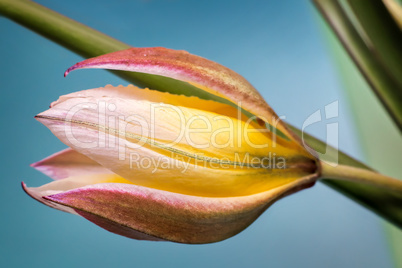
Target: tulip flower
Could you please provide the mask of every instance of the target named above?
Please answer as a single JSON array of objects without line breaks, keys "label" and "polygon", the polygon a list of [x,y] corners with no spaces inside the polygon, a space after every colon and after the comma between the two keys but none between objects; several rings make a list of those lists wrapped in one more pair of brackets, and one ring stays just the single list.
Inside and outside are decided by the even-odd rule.
[{"label": "tulip flower", "polygon": [[223,99],[224,103],[191,96],[177,95],[131,86],[111,86],[81,91],[62,96],[50,105],[50,109],[36,116],[37,120],[44,124],[69,148],[31,165],[55,180],[38,188],[23,187],[30,196],[51,207],[81,216],[107,230],[131,238],[146,240],[165,240],[183,243],[209,243],[224,240],[242,231],[272,204],[282,197],[314,185],[321,172],[321,166],[317,158],[305,149],[298,138],[293,134],[272,110],[257,91],[241,76],[229,69],[214,62],[185,52],[161,48],[132,48],[82,61],[71,67],[66,73],[76,69],[89,68],[103,68],[145,73],[177,79]]}]

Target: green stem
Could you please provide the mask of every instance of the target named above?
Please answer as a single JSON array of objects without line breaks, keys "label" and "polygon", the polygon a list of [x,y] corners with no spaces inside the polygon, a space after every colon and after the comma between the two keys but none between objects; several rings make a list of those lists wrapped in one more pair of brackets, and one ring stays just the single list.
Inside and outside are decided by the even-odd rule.
[{"label": "green stem", "polygon": [[16,22],[49,39],[63,46],[84,57],[92,57],[112,52],[118,50],[129,48],[130,46],[91,28],[36,3],[28,0],[0,0],[0,13]]},{"label": "green stem", "polygon": [[334,179],[366,184],[371,185],[375,187],[381,188],[388,191],[392,191],[401,195],[402,197],[402,181],[392,178],[376,172],[365,169],[325,162],[326,161],[321,161],[321,174],[324,179]]},{"label": "green stem", "polygon": [[[348,181],[336,180],[329,180],[323,179],[321,182],[334,189],[362,205],[402,229],[402,196],[392,191],[386,191],[381,188],[376,187],[369,184],[365,184]],[[372,170],[368,166],[328,145],[316,138],[306,133],[302,134],[301,130],[289,125],[289,127],[305,141],[310,147],[319,152],[323,153],[325,152],[323,160],[330,162],[336,162],[342,165],[347,165],[363,169]]]},{"label": "green stem", "polygon": [[[109,36],[71,19],[45,7],[34,2],[26,0],[0,0],[0,15],[3,15],[16,22],[76,53],[86,58],[90,58],[109,53],[130,48],[130,46]],[[131,72],[115,71],[110,71],[124,79],[143,87],[147,86],[157,90],[161,90],[160,83],[156,81],[154,76]]]}]

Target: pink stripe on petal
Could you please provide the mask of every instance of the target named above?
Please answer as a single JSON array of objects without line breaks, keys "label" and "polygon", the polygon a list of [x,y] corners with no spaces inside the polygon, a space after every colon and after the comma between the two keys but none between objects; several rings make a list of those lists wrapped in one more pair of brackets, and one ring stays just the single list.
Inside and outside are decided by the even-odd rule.
[{"label": "pink stripe on petal", "polygon": [[96,68],[120,70],[138,72],[159,75],[176,79],[202,86],[213,94],[222,96],[236,104],[240,102],[243,108],[269,122],[277,118],[273,111],[256,89],[243,77],[230,69],[210,60],[194,55],[182,50],[175,50],[159,47],[152,48],[132,48],[103,55],[85,60],[74,65],[65,72],[65,76],[70,72],[77,69],[90,68]]},{"label": "pink stripe on petal", "polygon": [[152,236],[133,229],[127,226],[122,225],[106,218],[101,217],[97,215],[77,209],[76,212],[81,216],[94,223],[100,227],[106,229],[106,230],[111,232],[117,234],[130,238],[138,240],[157,241],[166,241],[164,239]]},{"label": "pink stripe on petal", "polygon": [[175,242],[196,244],[217,242],[228,238],[240,232],[253,222],[257,217],[275,201],[286,195],[314,185],[315,177],[311,176],[266,192],[248,196],[224,198],[214,198],[200,197],[180,194],[133,185],[123,184],[96,184],[57,194],[44,197],[46,200],[72,208],[79,214],[103,228],[121,235],[133,238],[139,233],[158,238]]}]

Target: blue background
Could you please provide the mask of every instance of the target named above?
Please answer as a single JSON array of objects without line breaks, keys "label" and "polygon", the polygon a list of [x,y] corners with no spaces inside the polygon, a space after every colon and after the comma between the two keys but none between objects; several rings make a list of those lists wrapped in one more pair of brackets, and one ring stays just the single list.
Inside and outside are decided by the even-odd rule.
[{"label": "blue background", "polygon": [[[334,191],[320,184],[279,201],[242,233],[225,241],[208,245],[184,245],[167,242],[148,242],[132,240],[112,234],[79,217],[51,209],[36,202],[23,193],[19,184],[23,180],[30,186],[38,186],[48,182],[48,178],[32,169],[28,165],[66,147],[32,116],[43,111],[60,95],[79,90],[111,84],[128,84],[103,70],[83,70],[63,79],[63,72],[71,65],[81,60],[79,56],[4,18],[0,18],[0,64],[1,87],[0,109],[1,127],[0,159],[2,174],[0,189],[1,207],[0,236],[0,267],[71,267],[75,266],[122,267],[364,267],[393,267],[380,219],[373,214]],[[353,124],[327,45],[322,35],[319,16],[308,0],[236,1],[159,0],[143,1],[60,1],[40,0],[39,3],[134,46],[142,47],[159,46],[185,50],[218,62],[242,74],[261,92],[271,106],[288,121],[300,127],[309,115],[338,99],[340,104],[339,117],[334,121],[339,123],[341,149],[361,159]],[[319,123],[308,129],[315,135],[325,139],[325,123]]]}]

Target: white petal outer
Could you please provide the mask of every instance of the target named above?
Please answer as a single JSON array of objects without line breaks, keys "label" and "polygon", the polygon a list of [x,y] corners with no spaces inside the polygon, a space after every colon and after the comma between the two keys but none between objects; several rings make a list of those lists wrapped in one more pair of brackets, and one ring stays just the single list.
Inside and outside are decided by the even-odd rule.
[{"label": "white petal outer", "polygon": [[74,209],[77,213],[105,229],[118,234],[137,239],[139,232],[154,239],[167,240],[182,243],[199,244],[217,242],[228,238],[240,232],[253,222],[266,209],[274,202],[282,197],[313,185],[317,177],[312,175],[299,180],[265,192],[248,196],[224,198],[212,198],[192,196],[168,192],[134,185],[113,183],[91,185],[53,195],[43,197],[47,202]]},{"label": "white petal outer", "polygon": [[79,153],[71,148],[67,148],[44,159],[35,163],[31,164],[31,168],[32,167],[43,173],[53,179],[57,180],[62,179],[73,176],[81,175],[100,174],[111,173],[111,171],[105,168],[96,162],[84,155]]},{"label": "white petal outer", "polygon": [[231,106],[213,101],[200,99],[197,97],[192,97],[181,95],[175,95],[165,92],[147,89],[141,89],[132,85],[115,87],[111,85],[107,85],[103,87],[73,92],[66,95],[60,96],[58,100],[51,103],[50,108],[54,107],[62,103],[75,98],[88,99],[86,100],[96,99],[98,100],[106,97],[110,98],[131,100],[152,102],[153,103],[162,103],[177,106],[203,110],[216,113],[218,114],[237,118],[241,115],[242,120],[247,120],[246,116],[239,112],[239,110]]}]

